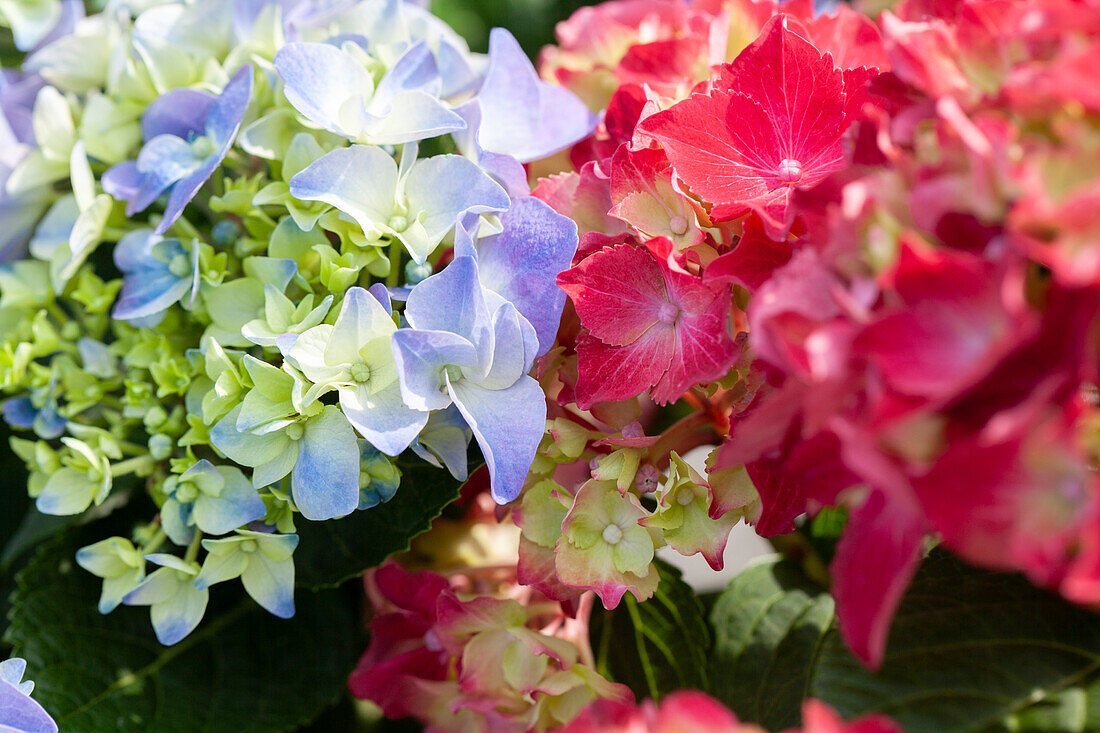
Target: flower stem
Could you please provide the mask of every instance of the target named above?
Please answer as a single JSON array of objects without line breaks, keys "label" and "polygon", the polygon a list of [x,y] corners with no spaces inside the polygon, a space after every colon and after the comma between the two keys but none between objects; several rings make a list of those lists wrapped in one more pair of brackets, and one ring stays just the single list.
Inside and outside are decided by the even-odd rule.
[{"label": "flower stem", "polygon": [[197,558],[203,536],[201,532],[196,531],[193,539],[188,547],[184,558],[184,562],[189,563],[193,563]]}]

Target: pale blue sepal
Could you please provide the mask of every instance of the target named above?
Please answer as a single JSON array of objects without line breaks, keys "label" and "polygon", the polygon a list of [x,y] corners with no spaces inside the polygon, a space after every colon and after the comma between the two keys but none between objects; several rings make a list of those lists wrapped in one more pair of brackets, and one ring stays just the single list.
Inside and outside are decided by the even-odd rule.
[{"label": "pale blue sepal", "polygon": [[467,453],[471,432],[462,417],[457,407],[453,404],[447,408],[432,412],[428,422],[417,438],[410,446],[413,451],[427,462],[437,467],[445,467],[457,481],[465,481],[468,476]]},{"label": "pale blue sepal", "polygon": [[192,516],[195,524],[206,534],[221,535],[261,518],[266,514],[266,508],[256,489],[251,482],[238,468],[221,466],[217,469],[226,482],[218,496],[202,494],[196,499]]},{"label": "pale blue sepal", "polygon": [[448,391],[472,431],[480,446],[491,476],[491,493],[496,503],[503,504],[516,500],[521,491],[545,430],[546,407],[545,396],[538,382],[525,374],[512,386],[503,390],[487,390],[464,379],[452,384],[448,378]]},{"label": "pale blue sepal", "polygon": [[303,436],[298,442],[298,458],[292,473],[292,495],[296,506],[305,518],[316,521],[331,519],[349,514],[357,509],[359,489],[359,451],[355,432],[348,421],[337,407],[329,405],[320,415],[306,422]]},{"label": "pale blue sepal", "polygon": [[399,382],[395,382],[389,386],[371,395],[368,386],[361,386],[356,390],[340,390],[340,405],[344,414],[358,433],[381,452],[391,456],[397,456],[409,446],[428,422],[429,412],[409,408],[403,400]]},{"label": "pale blue sepal", "polygon": [[445,391],[441,373],[448,365],[474,367],[478,364],[479,356],[477,349],[464,337],[445,331],[432,331],[408,329],[401,329],[393,334],[392,341],[401,392],[405,404],[414,409],[427,411],[445,408],[451,403],[451,399]]}]

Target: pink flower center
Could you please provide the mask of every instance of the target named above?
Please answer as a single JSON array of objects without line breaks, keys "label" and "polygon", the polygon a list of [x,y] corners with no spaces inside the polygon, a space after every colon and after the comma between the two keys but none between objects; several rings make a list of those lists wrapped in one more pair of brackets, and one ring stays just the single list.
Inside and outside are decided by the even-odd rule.
[{"label": "pink flower center", "polygon": [[688,223],[685,217],[678,215],[670,219],[669,225],[671,233],[678,236],[684,235],[688,229]]},{"label": "pink flower center", "polygon": [[803,173],[803,168],[800,161],[792,159],[783,159],[780,163],[777,172],[777,176],[782,183],[787,184],[794,184],[801,180]]},{"label": "pink flower center", "polygon": [[667,324],[671,324],[675,322],[679,316],[680,312],[680,308],[676,305],[667,301],[661,305],[658,312],[658,320],[662,323]]}]

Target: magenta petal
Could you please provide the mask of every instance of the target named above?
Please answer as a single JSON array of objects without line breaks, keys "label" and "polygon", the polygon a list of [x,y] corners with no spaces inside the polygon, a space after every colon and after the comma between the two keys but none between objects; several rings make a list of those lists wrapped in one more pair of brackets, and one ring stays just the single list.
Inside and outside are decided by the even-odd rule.
[{"label": "magenta petal", "polygon": [[577,345],[579,376],[577,384],[577,405],[583,409],[587,409],[597,402],[625,400],[640,395],[656,382],[667,369],[676,347],[675,331],[667,326],[655,326],[639,340],[626,346],[611,346],[589,336],[580,338]]},{"label": "magenta petal", "polygon": [[645,249],[628,245],[619,245],[593,254],[575,267],[558,275],[558,284],[572,299],[582,322],[596,338],[612,346],[623,346],[635,342],[659,320],[661,308],[668,305],[668,294],[661,269],[653,255]]},{"label": "magenta petal", "polygon": [[920,563],[923,538],[926,532],[924,521],[913,509],[895,501],[890,501],[882,491],[873,491],[859,508],[854,510],[838,546],[831,568],[840,634],[856,656],[872,669],[877,669],[882,663],[891,622],[903,595]]}]

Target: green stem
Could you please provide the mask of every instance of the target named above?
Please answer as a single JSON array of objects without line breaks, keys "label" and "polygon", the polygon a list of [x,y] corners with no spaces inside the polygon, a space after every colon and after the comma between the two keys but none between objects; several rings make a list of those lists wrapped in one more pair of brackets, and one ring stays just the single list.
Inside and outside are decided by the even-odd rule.
[{"label": "green stem", "polygon": [[203,536],[201,532],[196,531],[193,539],[188,547],[183,561],[189,564],[195,562],[197,558]]},{"label": "green stem", "polygon": [[403,245],[396,237],[391,243],[389,253],[390,270],[387,279],[386,283],[388,287],[395,287],[399,284],[400,278],[400,268]]},{"label": "green stem", "polygon": [[111,466],[111,473],[112,477],[116,478],[145,469],[150,470],[155,466],[155,462],[151,455],[146,454],[128,459],[122,461]]},{"label": "green stem", "polygon": [[57,320],[59,325],[63,325],[71,319],[64,311],[55,300],[52,300],[47,303],[45,307],[47,311],[53,318]]},{"label": "green stem", "polygon": [[143,549],[142,554],[144,555],[154,553],[164,542],[167,538],[167,534],[163,528],[160,528],[157,533]]}]

